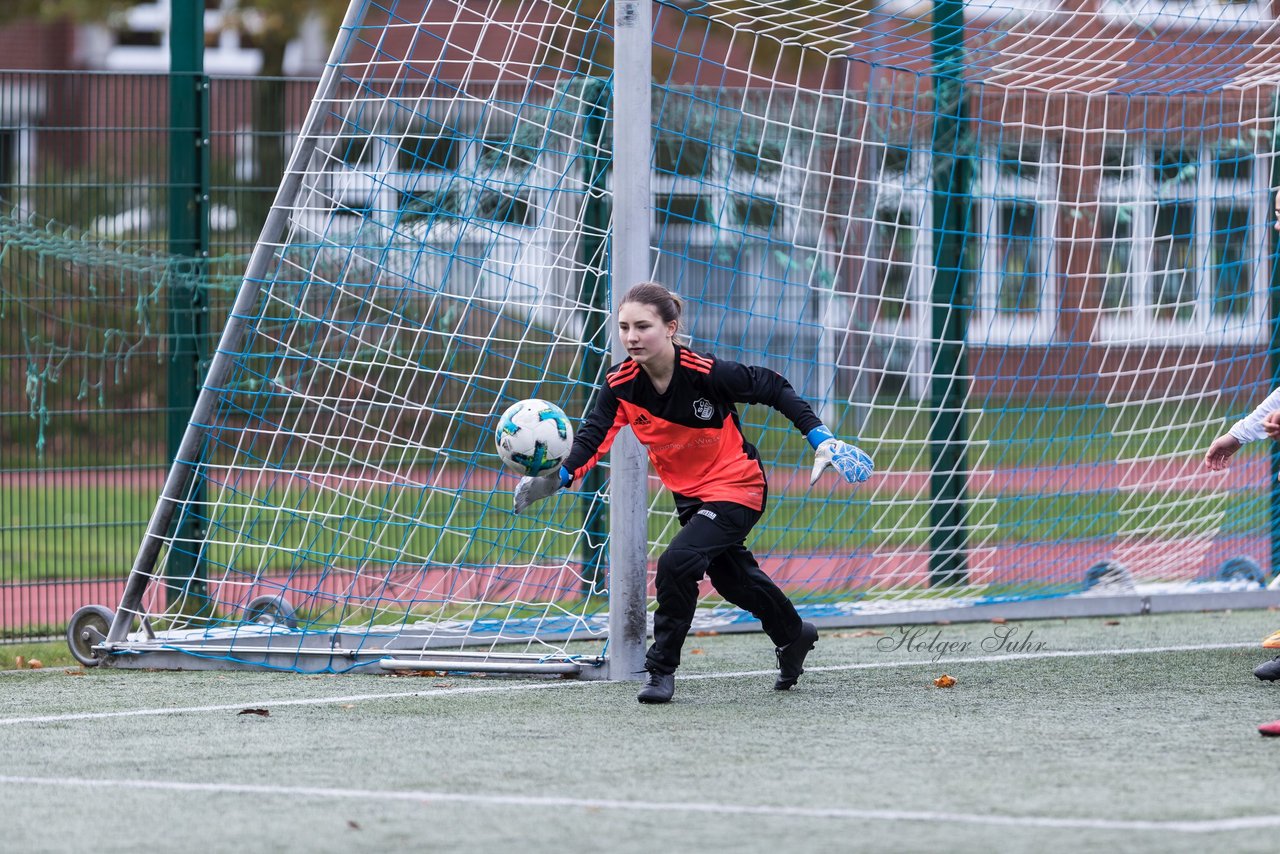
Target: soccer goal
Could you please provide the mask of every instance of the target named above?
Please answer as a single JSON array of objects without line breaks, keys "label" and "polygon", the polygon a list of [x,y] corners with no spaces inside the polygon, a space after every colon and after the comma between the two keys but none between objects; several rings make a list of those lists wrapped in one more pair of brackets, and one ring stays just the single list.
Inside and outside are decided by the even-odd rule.
[{"label": "soccer goal", "polygon": [[[623,440],[591,478],[518,518],[491,438],[498,416],[517,399],[543,398],[578,418],[613,358],[611,302],[633,282],[656,278],[683,296],[694,348],[781,371],[835,431],[871,451],[878,471],[867,485],[808,484],[809,447],[784,421],[747,407],[743,426],[769,471],[769,507],[749,544],[807,617],[827,626],[1274,605],[1276,466],[1263,442],[1240,451],[1227,474],[1202,471],[1203,450],[1268,392],[1277,373],[1271,204],[1277,75],[1264,54],[1276,28],[1249,22],[1257,4],[1098,3],[808,0],[528,0],[484,3],[352,0],[118,607],[79,611],[70,630],[83,661],[129,667],[267,667],[295,670],[499,670],[630,679],[642,661],[649,565],[678,524],[638,445]],[[750,630],[752,621],[707,590],[695,631]]]}]

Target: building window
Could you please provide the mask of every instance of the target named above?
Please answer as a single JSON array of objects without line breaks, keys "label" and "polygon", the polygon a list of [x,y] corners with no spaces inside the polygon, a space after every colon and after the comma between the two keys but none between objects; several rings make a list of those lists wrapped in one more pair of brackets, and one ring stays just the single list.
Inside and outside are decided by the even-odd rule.
[{"label": "building window", "polygon": [[481,140],[478,157],[478,166],[485,171],[514,169],[526,169],[539,159],[540,153],[539,145],[522,140],[517,133],[498,136],[488,136]]},{"label": "building window", "polygon": [[1133,305],[1134,256],[1133,249],[1134,241],[1133,214],[1130,208],[1120,205],[1105,205],[1100,206],[1098,255],[1101,272],[1101,284],[1100,305],[1105,311],[1128,310]]},{"label": "building window", "polygon": [[17,131],[9,128],[0,128],[0,200],[12,202],[16,199],[12,189],[16,183],[17,149]]},{"label": "building window", "polygon": [[900,395],[919,398],[927,393],[931,349],[929,345],[931,316],[926,303],[931,268],[929,219],[929,151],[912,149],[909,144],[895,141],[883,146],[869,146],[866,150],[874,180],[874,196],[861,291],[872,298],[870,324],[875,362],[881,371],[874,390],[876,395]]},{"label": "building window", "polygon": [[1227,204],[1215,207],[1209,261],[1212,283],[1211,311],[1214,315],[1233,318],[1243,318],[1248,316],[1253,293],[1253,266],[1250,261],[1249,241],[1250,237],[1250,212],[1247,206]]},{"label": "building window", "polygon": [[989,147],[979,166],[978,185],[975,190],[974,215],[980,229],[976,311],[970,322],[970,339],[993,345],[1020,345],[1051,339],[1056,321],[1052,271],[1057,170],[1054,149],[1038,140],[1023,140],[1017,143]]},{"label": "building window", "polygon": [[731,199],[732,218],[735,224],[753,231],[770,231],[784,227],[783,211],[775,200],[745,195],[733,195]]},{"label": "building window", "polygon": [[[1020,21],[1029,19],[1034,20],[1043,18],[1051,15],[1062,7],[1062,0],[964,0],[966,22],[999,21],[1008,21],[1011,15]],[[880,0],[876,7],[880,13],[894,16],[900,19],[916,17],[920,14],[918,0]]]},{"label": "building window", "polygon": [[1155,320],[1189,320],[1193,319],[1196,300],[1196,272],[1195,203],[1176,201],[1161,201],[1156,206],[1152,256],[1152,287],[1151,306]]},{"label": "building window", "polygon": [[875,320],[892,322],[912,317],[914,310],[911,282],[915,267],[914,252],[918,228],[910,212],[902,209],[882,209],[876,211],[872,226],[871,242],[867,270],[867,282],[870,292],[877,295]]},{"label": "building window", "polygon": [[527,226],[533,225],[531,215],[532,211],[529,201],[528,193],[511,194],[494,191],[488,191],[481,194],[477,204],[476,216],[494,223]]},{"label": "building window", "polygon": [[[110,18],[107,29],[111,44],[102,60],[103,67],[112,70],[143,71],[162,71],[168,69],[170,9],[174,0],[152,0],[138,3]],[[204,0],[204,68],[208,73],[229,74],[255,74],[261,71],[262,58],[255,42],[254,34],[261,20],[257,12],[250,8],[238,10],[239,0]]]},{"label": "building window", "polygon": [[1264,173],[1250,144],[1232,140],[1204,145],[1170,140],[1148,146],[1130,145],[1131,164],[1122,175],[1116,171],[1115,158],[1105,153],[1102,160],[1097,254],[1100,320],[1097,335],[1103,340],[1131,340],[1147,337],[1251,341],[1265,341],[1266,292],[1263,266],[1256,261],[1265,254],[1268,193]]},{"label": "building window", "polygon": [[1203,28],[1226,29],[1271,20],[1268,0],[1103,0],[1100,9],[1103,17],[1127,24],[1147,25],[1154,24],[1180,26],[1192,25]]},{"label": "building window", "polygon": [[655,199],[654,208],[656,224],[659,228],[671,225],[715,224],[716,218],[710,199],[700,194],[669,193],[658,195]]},{"label": "building window", "polygon": [[660,173],[693,178],[704,178],[711,161],[710,146],[707,141],[668,133],[659,133],[655,147],[655,167]]},{"label": "building window", "polygon": [[1043,247],[1037,236],[1039,231],[1038,214],[1039,208],[1034,202],[1020,201],[1006,202],[998,204],[998,229],[994,242],[1000,257],[999,279],[994,307],[996,311],[1022,313],[1039,310],[1044,271],[1042,259]]},{"label": "building window", "polygon": [[408,173],[428,171],[454,171],[458,168],[460,147],[457,140],[451,136],[427,135],[407,135],[399,140],[397,164],[399,170]]}]

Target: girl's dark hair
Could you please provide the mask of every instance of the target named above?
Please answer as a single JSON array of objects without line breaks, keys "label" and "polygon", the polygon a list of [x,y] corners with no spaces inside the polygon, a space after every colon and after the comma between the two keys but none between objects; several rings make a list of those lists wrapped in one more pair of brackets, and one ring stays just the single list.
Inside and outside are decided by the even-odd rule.
[{"label": "girl's dark hair", "polygon": [[647,305],[653,308],[664,324],[674,321],[677,323],[676,334],[682,333],[681,320],[683,304],[681,299],[662,284],[654,282],[643,282],[632,286],[623,297],[622,303],[635,303]]}]

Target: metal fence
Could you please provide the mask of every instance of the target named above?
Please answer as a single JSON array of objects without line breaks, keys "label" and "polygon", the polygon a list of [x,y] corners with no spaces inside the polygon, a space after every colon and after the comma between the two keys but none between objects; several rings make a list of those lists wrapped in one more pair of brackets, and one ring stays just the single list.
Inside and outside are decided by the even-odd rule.
[{"label": "metal fence", "polygon": [[[0,640],[25,640],[57,634],[76,606],[92,602],[114,604],[143,532],[167,465],[175,426],[186,419],[181,402],[194,395],[196,379],[174,371],[175,358],[187,347],[207,356],[219,323],[187,321],[225,316],[239,275],[278,185],[292,130],[300,124],[316,84],[306,79],[193,78],[207,112],[199,128],[173,128],[169,119],[169,75],[0,71]],[[170,231],[171,159],[188,156],[192,142],[207,146],[200,186],[190,188],[208,206],[207,261],[174,256]],[[171,294],[192,292],[197,284],[202,295],[185,306],[173,304]],[[184,342],[175,336],[183,327],[204,340]]]}]

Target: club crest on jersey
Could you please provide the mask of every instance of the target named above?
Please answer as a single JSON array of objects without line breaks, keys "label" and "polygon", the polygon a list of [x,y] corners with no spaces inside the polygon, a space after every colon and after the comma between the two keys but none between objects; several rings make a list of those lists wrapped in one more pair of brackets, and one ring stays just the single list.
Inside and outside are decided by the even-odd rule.
[{"label": "club crest on jersey", "polygon": [[714,408],[712,403],[704,398],[699,398],[693,402],[693,412],[700,420],[710,420],[714,413]]}]

